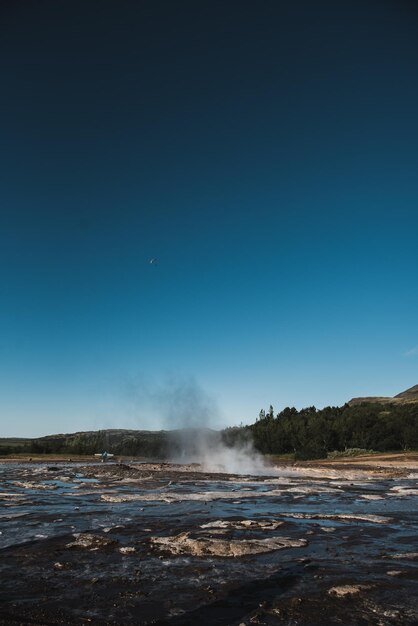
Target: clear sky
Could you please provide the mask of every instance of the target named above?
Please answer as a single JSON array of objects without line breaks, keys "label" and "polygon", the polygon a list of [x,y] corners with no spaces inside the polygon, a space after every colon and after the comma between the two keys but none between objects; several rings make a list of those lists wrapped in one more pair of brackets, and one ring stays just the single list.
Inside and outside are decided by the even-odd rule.
[{"label": "clear sky", "polygon": [[261,407],[337,405],[357,395],[393,395],[418,382],[418,11],[415,4],[406,0],[297,0],[59,1],[2,1],[0,15],[0,436],[29,436],[113,427],[146,428],[170,427],[168,404],[181,393],[209,423],[211,410],[220,425],[254,422]]}]

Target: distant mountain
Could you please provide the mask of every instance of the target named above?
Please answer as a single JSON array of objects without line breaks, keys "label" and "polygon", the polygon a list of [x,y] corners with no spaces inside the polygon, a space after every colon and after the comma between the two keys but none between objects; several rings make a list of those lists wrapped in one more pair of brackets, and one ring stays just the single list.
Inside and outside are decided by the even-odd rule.
[{"label": "distant mountain", "polygon": [[[217,444],[220,434],[216,431],[205,428],[198,429],[194,428],[166,431],[156,431],[113,429],[49,435],[27,441],[27,452],[38,453],[61,453],[71,455],[89,455],[105,451],[122,456],[143,456],[147,458],[156,458],[163,459],[169,456],[180,456],[186,451],[194,451],[203,437],[208,441],[212,440]],[[3,446],[9,443],[4,439]]]},{"label": "distant mountain", "polygon": [[411,403],[418,402],[418,385],[416,385],[400,393],[393,397],[356,397],[351,399],[348,403],[350,405],[356,405],[364,403],[399,404],[407,404]]},{"label": "distant mountain", "polygon": [[0,455],[16,453],[41,454],[91,455],[105,451],[120,456],[142,456],[146,458],[163,459],[175,456],[179,458],[187,452],[191,455],[196,453],[197,447],[201,445],[202,439],[216,447],[219,443],[221,434],[218,430],[203,428],[191,428],[155,431],[141,430],[113,429],[56,434],[35,438],[0,438]]},{"label": "distant mountain", "polygon": [[416,385],[396,395],[395,398],[405,399],[407,401],[418,402],[418,385]]}]

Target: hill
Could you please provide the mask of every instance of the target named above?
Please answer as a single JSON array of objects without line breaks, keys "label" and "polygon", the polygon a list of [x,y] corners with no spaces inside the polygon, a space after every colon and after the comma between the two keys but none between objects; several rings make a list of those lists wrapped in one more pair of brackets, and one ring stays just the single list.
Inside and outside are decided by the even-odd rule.
[{"label": "hill", "polygon": [[351,406],[366,403],[394,404],[406,404],[418,402],[418,385],[416,385],[392,397],[377,397],[373,396],[365,397],[356,397],[351,399],[348,403]]},{"label": "hill", "polygon": [[418,385],[416,385],[396,395],[395,398],[402,399],[409,402],[418,402]]},{"label": "hill", "polygon": [[156,431],[113,429],[48,435],[43,437],[28,439],[4,438],[0,440],[0,455],[15,454],[50,454],[91,455],[105,451],[110,452],[118,456],[138,456],[148,458],[165,459],[169,456],[181,456],[186,448],[190,455],[194,453],[203,431],[206,441],[219,441],[219,433],[208,428],[196,429],[191,428],[171,431]]}]

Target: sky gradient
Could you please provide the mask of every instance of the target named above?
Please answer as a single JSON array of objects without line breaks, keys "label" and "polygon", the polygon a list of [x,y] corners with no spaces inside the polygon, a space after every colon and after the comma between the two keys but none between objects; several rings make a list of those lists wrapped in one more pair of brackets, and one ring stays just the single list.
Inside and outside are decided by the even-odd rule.
[{"label": "sky gradient", "polygon": [[38,2],[3,2],[0,11],[0,67],[2,91],[0,102],[0,436],[30,436],[104,428],[153,428],[178,426],[166,404],[171,397],[192,403],[213,426],[254,422],[261,407],[338,405],[358,395],[393,395],[418,382],[418,13],[412,1],[266,1],[90,2]]}]

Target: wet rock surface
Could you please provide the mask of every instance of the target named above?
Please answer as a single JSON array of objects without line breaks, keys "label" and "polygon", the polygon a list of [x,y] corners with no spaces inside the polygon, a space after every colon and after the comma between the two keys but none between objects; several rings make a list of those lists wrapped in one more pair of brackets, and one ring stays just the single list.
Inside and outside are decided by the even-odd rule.
[{"label": "wet rock surface", "polygon": [[153,545],[158,547],[162,550],[174,555],[183,554],[187,554],[195,556],[204,556],[208,555],[226,557],[235,557],[253,554],[259,554],[281,549],[286,548],[302,547],[307,545],[307,541],[302,539],[292,539],[285,537],[281,537],[257,539],[233,539],[229,540],[206,537],[201,537],[193,538],[190,533],[186,532],[172,537],[151,537],[151,541]]},{"label": "wet rock surface", "polygon": [[135,464],[77,465],[73,463],[53,466],[38,464],[7,464],[0,466],[0,624],[191,625],[208,626],[273,625],[418,625],[418,557],[417,548],[418,474],[386,476],[368,472],[316,471],[312,476],[287,467],[270,476],[238,476],[201,472],[197,465]]}]

